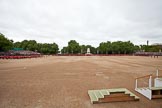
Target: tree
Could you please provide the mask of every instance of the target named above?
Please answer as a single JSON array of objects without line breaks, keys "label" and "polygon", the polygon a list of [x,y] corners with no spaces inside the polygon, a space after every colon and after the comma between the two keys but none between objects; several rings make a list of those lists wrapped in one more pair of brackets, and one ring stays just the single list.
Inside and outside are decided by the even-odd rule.
[{"label": "tree", "polygon": [[21,48],[21,42],[15,42],[13,45],[14,48]]},{"label": "tree", "polygon": [[57,54],[59,49],[57,44],[55,43],[51,44],[50,45],[49,50],[50,54]]},{"label": "tree", "polygon": [[64,47],[61,49],[61,53],[64,54],[68,54],[68,47]]},{"label": "tree", "polygon": [[129,41],[121,42],[123,41],[116,41],[111,43],[110,41],[106,41],[108,42],[104,42],[100,43],[98,48],[96,49],[98,49],[100,54],[113,54],[111,53],[116,54],[129,54],[134,52],[134,44]]},{"label": "tree", "polygon": [[140,45],[142,51],[149,52],[159,52],[159,50],[162,50],[162,48],[158,45],[149,45],[151,46],[145,45]]},{"label": "tree", "polygon": [[101,54],[105,54],[112,53],[112,46],[110,41],[106,41],[108,42],[104,42],[100,43],[98,49]]},{"label": "tree", "polygon": [[117,42],[112,42],[112,52],[113,54],[117,54],[120,53],[120,47],[121,41],[115,41]]},{"label": "tree", "polygon": [[137,45],[135,45],[134,48],[134,52],[140,51],[140,47]]},{"label": "tree", "polygon": [[68,43],[68,53],[72,54],[76,54],[80,53],[80,48],[79,43],[78,43],[74,40],[70,40]]},{"label": "tree", "polygon": [[38,47],[37,51],[44,54],[57,54],[59,49],[57,44],[56,43],[50,44],[47,43],[41,44],[40,43],[36,46]]},{"label": "tree", "polygon": [[0,51],[5,51],[10,50],[13,46],[13,41],[8,39],[2,34],[0,32]]},{"label": "tree", "polygon": [[90,48],[90,53],[95,54],[96,54],[97,51],[96,48],[90,45],[86,45],[86,51],[87,53],[87,49]]},{"label": "tree", "polygon": [[87,47],[85,45],[81,45],[80,47],[81,49],[80,53],[81,51],[81,54],[85,54],[87,51]]},{"label": "tree", "polygon": [[28,40],[25,40],[21,42],[21,46],[19,46],[25,50],[28,50],[27,45],[28,47]]},{"label": "tree", "polygon": [[[121,50],[122,54],[130,54],[134,53],[135,48],[138,48],[137,46],[135,47],[134,44],[129,41],[124,42],[121,44],[123,44],[122,47],[122,52]],[[135,49],[137,50],[139,49]]]},{"label": "tree", "polygon": [[35,51],[39,52],[43,54],[57,54],[59,49],[57,44],[56,43],[52,43],[52,44],[47,43],[41,44],[43,43],[38,43],[34,40],[25,40],[21,42],[15,42],[14,44],[14,48],[23,48],[25,50]]},{"label": "tree", "polygon": [[95,54],[96,54],[96,48],[91,46],[92,45],[82,45],[80,46],[81,50],[81,54],[86,54],[87,53],[87,49],[90,48],[90,53]]}]

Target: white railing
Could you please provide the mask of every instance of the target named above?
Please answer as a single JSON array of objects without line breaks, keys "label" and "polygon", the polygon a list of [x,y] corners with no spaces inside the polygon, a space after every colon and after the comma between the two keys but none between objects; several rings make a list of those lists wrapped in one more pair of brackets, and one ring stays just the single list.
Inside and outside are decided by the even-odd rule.
[{"label": "white railing", "polygon": [[[152,80],[153,82],[152,78],[154,78],[154,80],[157,78],[162,78],[161,74],[160,76],[159,73],[160,69],[157,69],[156,72],[156,76],[154,76],[151,74],[145,76],[137,77],[135,83],[135,88],[138,88],[138,79],[147,78],[149,78],[149,86],[147,87],[151,88],[152,86]],[[154,85],[156,85],[155,83]],[[162,70],[161,69],[161,71],[162,71]]]},{"label": "white railing", "polygon": [[149,88],[153,87],[152,86],[152,74],[149,74],[149,75],[138,77],[137,76],[136,80],[135,84],[136,82],[135,87],[136,88],[138,88],[138,79],[147,78],[149,78]]},{"label": "white railing", "polygon": [[156,78],[162,77],[162,75],[159,75],[159,74],[162,70],[158,69],[157,68],[156,74]]}]

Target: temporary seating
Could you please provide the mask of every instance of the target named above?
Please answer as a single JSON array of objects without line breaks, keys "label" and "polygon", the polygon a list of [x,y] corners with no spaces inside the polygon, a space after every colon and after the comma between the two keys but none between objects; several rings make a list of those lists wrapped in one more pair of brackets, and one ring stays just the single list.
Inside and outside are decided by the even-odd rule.
[{"label": "temporary seating", "polygon": [[18,59],[31,58],[37,58],[42,56],[40,55],[31,55],[23,56],[25,55],[21,56],[23,55],[19,55],[17,56],[0,56],[0,59]]}]

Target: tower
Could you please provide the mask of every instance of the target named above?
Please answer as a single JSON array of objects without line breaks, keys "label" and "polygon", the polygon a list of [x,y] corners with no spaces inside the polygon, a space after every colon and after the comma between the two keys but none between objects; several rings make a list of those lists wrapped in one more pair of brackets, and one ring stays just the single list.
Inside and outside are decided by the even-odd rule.
[{"label": "tower", "polygon": [[149,45],[149,41],[147,39],[147,47]]}]

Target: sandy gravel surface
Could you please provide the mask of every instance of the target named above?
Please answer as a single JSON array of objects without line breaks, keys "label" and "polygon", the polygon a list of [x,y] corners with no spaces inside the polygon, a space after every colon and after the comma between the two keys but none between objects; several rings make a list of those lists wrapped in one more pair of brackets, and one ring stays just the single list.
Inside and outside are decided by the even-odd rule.
[{"label": "sandy gravel surface", "polygon": [[[51,56],[47,57],[33,59],[11,60],[0,60],[0,108],[162,108],[162,99],[157,99],[151,101],[134,91],[135,78],[142,75],[153,74],[155,75],[156,69],[157,67],[162,69],[162,57],[156,58],[146,57],[124,56],[111,56],[105,57],[101,56],[88,56],[84,57],[74,56],[61,57],[57,56]],[[140,97],[140,101],[134,102],[121,102],[98,104],[91,104],[88,96],[87,91],[91,89],[114,88],[120,88],[119,87],[126,88],[130,90],[134,93]],[[147,85],[147,84],[145,79],[144,84]]]}]

